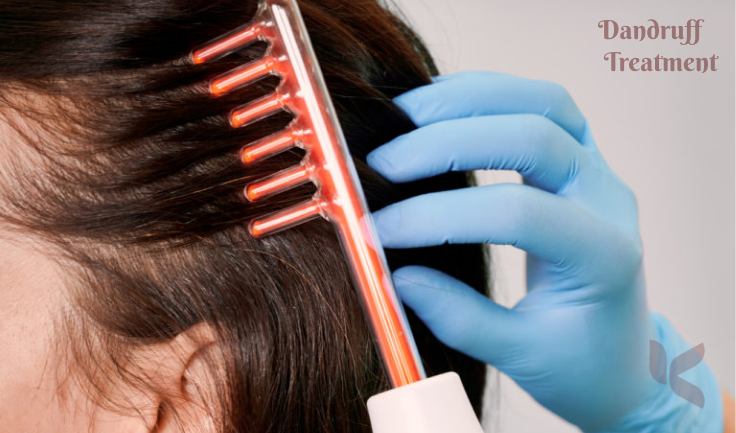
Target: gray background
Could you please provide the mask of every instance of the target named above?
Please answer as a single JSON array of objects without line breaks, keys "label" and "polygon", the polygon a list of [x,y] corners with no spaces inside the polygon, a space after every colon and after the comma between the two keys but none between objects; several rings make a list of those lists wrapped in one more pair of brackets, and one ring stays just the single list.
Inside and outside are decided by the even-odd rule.
[{"label": "gray background", "polygon": [[[530,78],[558,81],[568,89],[591,125],[596,142],[612,168],[633,188],[639,199],[650,307],[667,315],[691,344],[705,343],[706,359],[725,389],[734,394],[734,5],[730,0],[622,0],[609,2],[580,0],[395,0],[410,22],[427,43],[443,73],[472,69],[494,70]],[[488,409],[487,432],[573,432],[577,430],[547,412],[505,377],[499,377],[501,392]],[[671,40],[605,40],[597,22],[610,18],[620,25],[651,25],[646,20],[655,18],[660,25],[685,25],[688,19],[705,19],[697,46],[682,46]],[[704,57],[719,55],[716,72],[612,72],[603,57],[608,51],[620,51],[625,57]],[[523,253],[510,247],[493,247],[494,284],[502,304],[514,305],[524,295]],[[514,172],[484,172],[480,176],[485,183],[520,179]]]}]

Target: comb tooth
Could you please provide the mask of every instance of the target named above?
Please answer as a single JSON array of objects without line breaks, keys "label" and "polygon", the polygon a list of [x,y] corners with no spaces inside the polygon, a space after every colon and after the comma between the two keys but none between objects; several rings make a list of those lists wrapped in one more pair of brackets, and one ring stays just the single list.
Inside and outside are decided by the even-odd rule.
[{"label": "comb tooth", "polygon": [[263,33],[262,25],[254,24],[244,29],[236,31],[231,34],[216,40],[207,46],[195,51],[192,56],[192,59],[195,64],[199,64],[222,57],[241,47],[249,44],[258,39]]},{"label": "comb tooth", "polygon": [[285,102],[286,96],[282,95],[278,92],[260,99],[242,108],[237,109],[233,111],[230,118],[230,122],[233,127],[242,127],[282,110],[285,106]]},{"label": "comb tooth", "polygon": [[310,172],[305,165],[297,165],[267,177],[257,182],[251,184],[246,187],[245,192],[246,198],[251,201],[255,201],[287,190],[310,181]]},{"label": "comb tooth", "polygon": [[250,145],[243,149],[241,156],[243,163],[247,165],[267,158],[286,150],[296,145],[297,138],[291,128],[287,130],[265,138]]},{"label": "comb tooth", "polygon": [[258,80],[274,72],[276,62],[272,57],[267,57],[247,66],[239,69],[217,78],[211,83],[210,90],[213,95],[218,96],[228,92],[234,89]]},{"label": "comb tooth", "polygon": [[268,216],[254,220],[249,225],[249,231],[253,237],[258,238],[274,233],[278,231],[287,229],[308,221],[321,215],[321,205],[317,200],[313,199]]}]

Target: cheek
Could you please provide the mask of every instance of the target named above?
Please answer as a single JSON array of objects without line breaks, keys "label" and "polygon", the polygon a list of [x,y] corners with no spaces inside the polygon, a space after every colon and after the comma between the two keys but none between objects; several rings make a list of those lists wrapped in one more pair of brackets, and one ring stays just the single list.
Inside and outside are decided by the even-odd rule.
[{"label": "cheek", "polygon": [[57,356],[53,353],[54,317],[60,310],[62,299],[58,279],[49,261],[30,250],[0,240],[0,432],[33,433],[49,433],[79,431],[67,424],[73,417],[65,417],[61,403],[58,399],[56,374],[59,366]]},{"label": "cheek", "polygon": [[42,324],[37,314],[28,315],[17,310],[30,307],[23,302],[5,303],[6,296],[0,296],[0,347],[4,348],[0,354],[0,425],[0,431],[35,431],[44,432],[53,430],[42,429],[40,423],[42,419],[48,416],[52,417],[57,405],[53,401],[52,393],[55,386],[54,375],[54,360],[48,358],[47,336],[44,329],[37,327]]}]

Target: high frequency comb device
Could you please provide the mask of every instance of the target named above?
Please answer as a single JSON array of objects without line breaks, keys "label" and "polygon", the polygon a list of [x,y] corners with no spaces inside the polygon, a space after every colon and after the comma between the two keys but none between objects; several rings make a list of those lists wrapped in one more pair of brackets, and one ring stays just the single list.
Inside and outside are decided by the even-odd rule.
[{"label": "high frequency comb device", "polygon": [[[457,375],[450,373],[427,379],[402,307],[395,292],[385,258],[334,108],[297,4],[295,0],[262,0],[254,17],[250,23],[218,38],[193,52],[191,58],[194,64],[213,62],[257,41],[267,42],[268,49],[262,58],[214,78],[209,85],[213,97],[221,96],[268,76],[277,75],[281,81],[273,93],[230,112],[230,126],[240,128],[284,110],[293,114],[293,119],[284,130],[244,147],[241,154],[244,165],[253,164],[293,147],[303,148],[306,154],[300,164],[247,185],[244,193],[249,201],[258,201],[308,182],[314,182],[318,190],[310,200],[287,209],[253,220],[249,225],[250,232],[256,239],[322,216],[333,224],[340,240],[362,304],[385,368],[394,390],[372,397],[368,402],[374,433],[413,432],[412,425],[424,433],[448,431],[480,433],[480,428]],[[463,427],[469,421],[472,428]],[[452,430],[440,430],[450,425]],[[443,414],[451,409],[453,414]]]},{"label": "high frequency comb device", "polygon": [[305,149],[305,156],[300,164],[250,184],[244,190],[248,200],[257,201],[310,181],[317,185],[317,193],[307,202],[252,221],[248,228],[256,239],[321,216],[333,223],[344,248],[357,288],[393,387],[410,384],[425,377],[410,330],[392,284],[389,273],[357,175],[332,103],[296,3],[290,0],[262,0],[252,23],[235,30],[193,52],[192,59],[195,64],[214,61],[257,41],[264,41],[270,44],[264,57],[213,79],[209,85],[212,96],[223,95],[270,75],[280,76],[280,83],[273,93],[230,112],[230,124],[237,129],[284,110],[291,112],[294,118],[285,130],[245,147],[241,154],[244,164],[249,165],[296,146]]}]

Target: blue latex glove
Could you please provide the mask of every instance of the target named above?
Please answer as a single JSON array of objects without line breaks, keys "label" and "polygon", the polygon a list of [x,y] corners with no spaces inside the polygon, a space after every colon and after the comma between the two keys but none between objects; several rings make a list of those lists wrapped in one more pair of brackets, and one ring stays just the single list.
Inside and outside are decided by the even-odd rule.
[{"label": "blue latex glove", "polygon": [[428,194],[406,200],[375,212],[379,236],[386,248],[409,248],[451,243],[510,244],[526,251],[528,295],[512,309],[503,308],[454,278],[432,269],[412,266],[397,270],[393,277],[401,298],[445,344],[498,368],[547,408],[586,431],[722,433],[723,427],[722,404],[718,384],[704,361],[681,376],[703,390],[705,403],[703,409],[676,395],[669,385],[654,380],[649,367],[650,339],[663,344],[669,361],[691,348],[665,318],[647,309],[636,197],[608,166],[597,149],[587,123],[568,93],[557,84],[495,73],[471,72],[436,78],[435,83],[400,95],[395,101],[420,128],[371,152],[367,163],[392,182],[407,182],[448,172],[482,169],[516,170],[523,175],[525,184],[501,184]]}]

